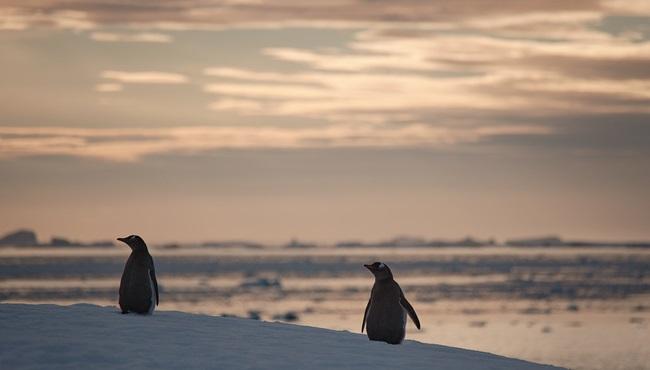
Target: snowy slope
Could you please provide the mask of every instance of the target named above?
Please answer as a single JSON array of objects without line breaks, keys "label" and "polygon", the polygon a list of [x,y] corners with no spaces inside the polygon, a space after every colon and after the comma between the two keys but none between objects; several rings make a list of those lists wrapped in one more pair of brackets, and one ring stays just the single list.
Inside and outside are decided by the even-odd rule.
[{"label": "snowy slope", "polygon": [[425,369],[458,370],[486,369],[503,370],[518,369],[525,370],[560,369],[555,367],[535,364],[485,353],[408,341],[398,346],[368,341],[364,335],[286,324],[262,322],[244,319],[215,317],[175,312],[157,311],[153,316],[121,315],[115,307],[102,307],[84,304],[69,306],[0,304],[0,369],[106,368],[207,369],[338,369]]}]

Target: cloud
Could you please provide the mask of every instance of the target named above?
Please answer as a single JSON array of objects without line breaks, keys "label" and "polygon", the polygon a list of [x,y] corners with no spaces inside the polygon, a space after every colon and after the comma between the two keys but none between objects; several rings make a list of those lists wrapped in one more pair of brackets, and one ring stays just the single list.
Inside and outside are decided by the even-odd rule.
[{"label": "cloud", "polygon": [[265,104],[256,100],[238,99],[221,99],[214,102],[209,105],[209,108],[215,110],[226,110],[237,111],[241,113],[260,113],[266,111]]},{"label": "cloud", "polygon": [[[126,24],[160,28],[191,29],[210,27],[258,26],[287,26],[296,25],[320,27],[332,26],[337,27],[345,23],[347,27],[369,23],[412,24],[416,23],[445,25],[454,24],[479,16],[486,18],[534,13],[550,13],[617,10],[622,8],[625,0],[607,2],[608,6],[603,6],[599,0],[580,0],[567,2],[540,0],[501,0],[497,7],[492,2],[481,0],[462,0],[450,2],[443,0],[422,1],[418,0],[404,0],[397,3],[389,1],[340,0],[334,1],[315,0],[304,2],[292,0],[258,1],[186,1],[131,3],[115,0],[89,0],[81,2],[63,2],[55,0],[42,0],[35,3],[16,0],[3,1],[5,6],[17,8],[28,14],[49,14],[59,11],[70,11],[83,12],[91,22],[102,25]],[[643,8],[642,0],[630,0],[638,4],[635,8]]]},{"label": "cloud", "polygon": [[[603,16],[602,12],[595,9],[593,10],[569,10],[548,12],[538,11],[531,11],[526,13],[495,15],[488,17],[481,15],[476,15],[461,22],[464,27],[484,29],[503,29],[514,28],[533,24],[537,25],[556,26],[562,27],[567,25],[580,26],[588,22],[593,22],[601,20]],[[571,37],[571,35],[566,36]]]},{"label": "cloud", "polygon": [[66,29],[81,30],[89,30],[95,28],[96,24],[92,21],[88,19],[88,15],[86,12],[73,10],[62,10],[54,13],[49,19],[54,23],[55,27]]},{"label": "cloud", "polygon": [[146,32],[130,34],[121,33],[103,32],[92,32],[89,36],[92,40],[100,42],[121,42],[144,43],[169,43],[174,39],[169,35],[158,33],[144,33]]},{"label": "cloud", "polygon": [[575,9],[557,13],[538,11],[521,14],[506,14],[478,17],[466,17],[454,27],[443,32],[419,23],[411,25],[383,23],[358,31],[345,47],[322,49],[286,47],[263,48],[262,53],[279,61],[301,64],[300,72],[292,73],[245,70],[223,67],[207,68],[204,73],[219,80],[204,86],[205,91],[220,97],[209,109],[237,111],[242,114],[293,116],[325,119],[331,122],[345,122],[351,114],[358,118],[370,114],[384,114],[384,122],[390,123],[398,115],[408,114],[426,122],[446,121],[450,115],[458,116],[473,111],[484,112],[486,122],[501,116],[538,117],[562,115],[584,115],[606,113],[650,114],[650,75],[645,67],[650,61],[650,43],[622,32],[615,34],[593,26],[603,20],[603,12]]},{"label": "cloud", "polygon": [[650,80],[628,80],[624,81],[614,80],[575,80],[562,78],[556,79],[546,79],[538,81],[531,81],[515,84],[518,88],[531,91],[565,92],[598,94],[607,95],[621,99],[627,98],[631,99],[650,100]]},{"label": "cloud", "polygon": [[123,162],[136,161],[144,156],[168,153],[191,153],[228,148],[233,149],[268,148],[295,149],[310,148],[359,147],[394,148],[399,147],[437,147],[465,143],[472,143],[503,135],[547,135],[553,133],[548,127],[529,125],[482,127],[435,127],[423,124],[391,126],[365,125],[335,125],[307,128],[258,127],[197,127],[142,129],[93,129],[26,127],[0,127],[0,158],[27,156],[58,155],[84,157]]},{"label": "cloud", "polygon": [[424,120],[433,124],[445,122],[450,114],[466,114],[473,111],[483,111],[485,122],[489,122],[491,116],[510,114],[533,117],[567,114],[620,113],[650,113],[650,108],[637,102],[650,100],[650,81],[641,79],[588,79],[566,76],[556,72],[512,67],[489,70],[483,73],[465,76],[432,76],[409,73],[372,73],[368,72],[346,73],[330,71],[291,73],[270,75],[254,71],[212,69],[212,76],[227,76],[234,81],[207,84],[204,91],[219,95],[221,99],[210,105],[210,109],[236,111],[242,114],[292,116],[324,119],[333,122],[355,122],[355,117],[363,119],[367,114],[372,114],[372,122],[377,122],[377,117],[384,117],[383,122],[394,122],[396,115],[429,116]]},{"label": "cloud", "polygon": [[650,3],[646,0],[605,0],[601,3],[605,9],[615,14],[620,15],[642,16],[646,16],[650,15]]},{"label": "cloud", "polygon": [[23,30],[29,28],[29,21],[26,16],[22,14],[18,11],[14,9],[10,8],[0,8],[0,30]]},{"label": "cloud", "polygon": [[186,83],[189,81],[187,77],[181,74],[153,71],[147,71],[131,72],[109,70],[101,72],[101,77],[105,79],[117,81],[121,83],[132,84],[181,84]]},{"label": "cloud", "polygon": [[234,68],[215,67],[213,68],[208,68],[204,69],[204,75],[224,78],[239,79],[272,82],[287,82],[287,74],[265,72],[253,71]]},{"label": "cloud", "polygon": [[122,84],[112,83],[101,83],[103,84],[99,84],[95,85],[95,91],[100,92],[116,92],[121,91],[123,90],[123,86]]},{"label": "cloud", "polygon": [[504,34],[549,37],[589,37],[598,36],[598,32],[590,32],[585,25],[601,20],[609,15],[640,16],[650,16],[650,6],[646,0],[580,0],[574,1],[522,0],[501,0],[497,7],[491,2],[483,0],[465,0],[455,1],[435,0],[429,1],[405,0],[398,3],[387,1],[342,0],[330,1],[317,0],[305,2],[291,0],[259,1],[252,0],[236,1],[185,1],[134,3],[130,4],[117,0],[89,0],[81,2],[63,2],[55,0],[41,0],[37,2],[28,2],[17,0],[4,0],[0,28],[18,30],[40,26],[87,30],[105,27],[126,26],[136,29],[195,30],[216,30],[228,28],[277,28],[296,27],[361,29],[414,27],[431,30],[489,30]]},{"label": "cloud", "polygon": [[[283,128],[192,128],[188,131],[153,130],[141,133],[147,140],[125,140],[128,135],[140,136],[134,131],[122,131],[114,138],[96,139],[100,132],[84,135],[64,133],[11,138],[19,147],[29,147],[30,140],[47,140],[43,148],[68,154],[131,161],[144,155],[174,151],[210,150],[225,147],[392,146],[435,145],[480,141],[496,135],[548,134],[549,119],[559,116],[583,117],[600,114],[650,114],[650,73],[646,67],[650,61],[650,40],[640,25],[644,20],[627,16],[650,14],[646,1],[628,0],[527,1],[503,0],[497,6],[484,0],[436,1],[407,0],[402,2],[349,0],[299,2],[293,0],[266,2],[252,0],[216,2],[201,1],[145,3],[96,0],[63,4],[54,0],[42,0],[37,6],[16,4],[0,24],[0,28],[17,30],[40,26],[94,31],[87,36],[100,42],[171,42],[171,36],[154,31],[162,29],[179,30],[277,27],[346,28],[346,44],[328,48],[298,47],[291,43],[268,44],[259,51],[263,59],[274,59],[262,71],[219,65],[204,69],[203,91],[213,97],[208,109],[268,118],[287,117],[325,125],[291,130]],[[105,70],[94,90],[101,92],[120,91],[127,84],[188,84],[188,76],[170,72]],[[615,27],[608,23],[610,15],[623,15]],[[637,28],[626,26],[626,22],[637,23]]]},{"label": "cloud", "polygon": [[204,89],[206,92],[234,96],[248,96],[257,98],[288,99],[296,98],[301,100],[306,99],[328,99],[332,98],[335,92],[321,87],[310,87],[300,86],[293,84],[262,84],[264,83],[254,84],[250,83],[240,84],[235,83],[233,84],[222,83],[218,84],[207,84]]},{"label": "cloud", "polygon": [[97,24],[89,18],[89,14],[83,11],[54,7],[49,11],[43,11],[39,9],[34,9],[24,8],[19,2],[10,7],[10,2],[0,9],[0,30],[23,30],[34,27],[49,27],[63,29],[68,29],[78,31],[86,31],[96,28]]},{"label": "cloud", "polygon": [[353,54],[339,53],[321,53],[309,50],[304,50],[293,48],[266,48],[262,52],[269,56],[285,61],[300,63],[306,64],[314,68],[329,70],[350,71],[358,71],[370,69],[377,69],[384,68],[409,70],[425,70],[442,69],[444,65],[435,63],[426,59],[426,55],[422,54],[409,54],[387,53],[383,52],[379,53]]}]

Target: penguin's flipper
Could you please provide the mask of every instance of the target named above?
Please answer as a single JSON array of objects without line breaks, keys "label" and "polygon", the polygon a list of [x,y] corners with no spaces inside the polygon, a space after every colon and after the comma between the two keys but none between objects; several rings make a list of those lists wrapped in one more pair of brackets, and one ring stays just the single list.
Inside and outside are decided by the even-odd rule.
[{"label": "penguin's flipper", "polygon": [[364,331],[367,315],[370,305],[371,300],[370,298],[365,309],[364,314],[363,320],[362,323],[361,333],[365,332]]},{"label": "penguin's flipper", "polygon": [[153,261],[153,258],[151,258],[151,265],[149,269],[149,274],[154,286],[156,297],[156,305],[160,304],[159,303],[159,294],[157,281],[155,273],[155,269]]},{"label": "penguin's flipper", "polygon": [[412,320],[418,329],[420,329],[420,322],[416,313],[414,309],[410,303],[408,301],[403,293],[400,288],[400,303],[402,307],[406,310],[409,316]]}]

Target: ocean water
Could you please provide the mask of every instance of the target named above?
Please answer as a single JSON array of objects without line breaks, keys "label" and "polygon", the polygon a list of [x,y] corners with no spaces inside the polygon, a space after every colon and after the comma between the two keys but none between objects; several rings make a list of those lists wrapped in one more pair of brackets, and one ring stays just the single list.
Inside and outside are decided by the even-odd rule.
[{"label": "ocean water", "polygon": [[[362,264],[380,261],[387,263],[418,313],[422,326],[419,332],[409,321],[407,339],[473,349],[581,370],[650,369],[650,250],[613,248],[417,248],[340,248],[320,247],[308,249],[184,248],[168,249],[149,248],[155,259],[161,292],[160,310],[178,310],[214,315],[235,315],[255,319],[284,321],[359,333],[365,305],[374,279]],[[48,249],[44,248],[0,248],[0,302],[16,302],[70,304],[83,302],[116,306],[120,275],[129,252],[125,247],[103,249],[83,248]]]}]

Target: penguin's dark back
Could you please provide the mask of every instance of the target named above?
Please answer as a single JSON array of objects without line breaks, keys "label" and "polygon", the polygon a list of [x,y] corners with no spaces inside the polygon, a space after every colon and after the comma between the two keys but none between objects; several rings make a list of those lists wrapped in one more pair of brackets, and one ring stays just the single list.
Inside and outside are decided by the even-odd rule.
[{"label": "penguin's dark back", "polygon": [[119,303],[122,309],[132,310],[138,312],[147,312],[150,306],[152,294],[155,294],[151,289],[149,274],[149,270],[152,259],[148,253],[144,253],[132,252],[126,262],[121,281],[119,293]]},{"label": "penguin's dark back", "polygon": [[398,284],[393,279],[384,280],[376,281],[372,288],[371,295],[371,300],[374,302],[395,302],[399,303],[400,297],[400,288]]},{"label": "penguin's dark back", "polygon": [[398,284],[392,279],[376,281],[372,289],[369,309],[366,324],[368,336],[371,340],[379,340],[394,344],[401,343],[405,335],[405,312],[400,303],[401,290]]}]

